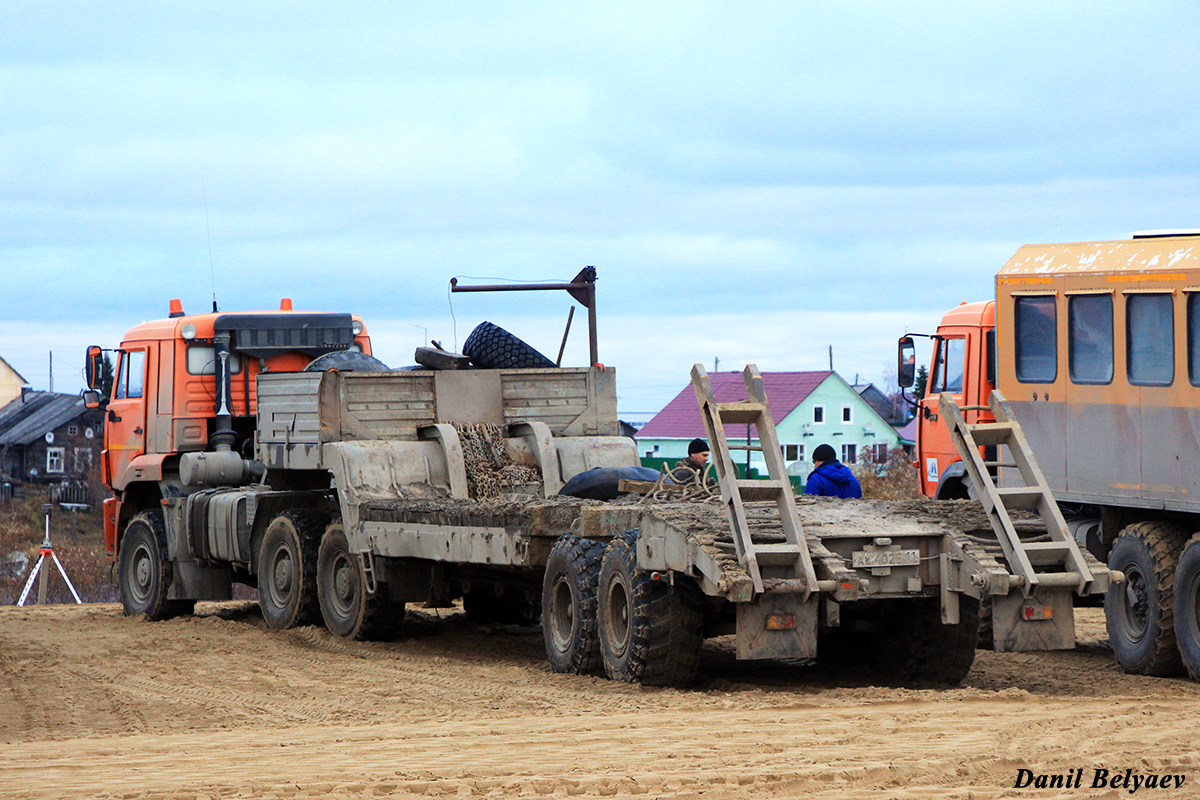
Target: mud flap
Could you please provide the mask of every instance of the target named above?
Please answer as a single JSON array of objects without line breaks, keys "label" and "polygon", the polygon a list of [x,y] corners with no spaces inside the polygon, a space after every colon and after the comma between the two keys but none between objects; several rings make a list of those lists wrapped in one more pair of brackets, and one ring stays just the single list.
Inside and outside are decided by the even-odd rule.
[{"label": "mud flap", "polygon": [[1012,652],[1032,650],[1054,650],[1073,649],[1075,645],[1075,632],[1073,610],[1073,589],[1041,589],[1035,591],[1027,598],[1018,590],[1011,591],[1008,595],[992,597],[993,611],[993,640],[995,652]]},{"label": "mud flap", "polygon": [[741,660],[777,658],[801,659],[815,658],[817,646],[818,606],[820,595],[814,593],[806,603],[799,594],[763,594],[752,601],[737,604],[737,658]]}]

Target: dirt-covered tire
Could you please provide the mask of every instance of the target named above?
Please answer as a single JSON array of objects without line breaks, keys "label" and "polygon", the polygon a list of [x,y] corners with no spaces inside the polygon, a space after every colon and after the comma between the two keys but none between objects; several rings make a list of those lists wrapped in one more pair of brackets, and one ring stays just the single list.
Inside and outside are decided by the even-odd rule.
[{"label": "dirt-covered tire", "polygon": [[515,586],[503,587],[502,593],[498,595],[495,587],[485,584],[475,586],[463,595],[463,610],[469,621],[482,625],[501,624],[530,625],[534,620],[534,608],[523,589]]},{"label": "dirt-covered tire", "polygon": [[269,523],[262,540],[257,561],[257,581],[260,609],[268,626],[277,629],[286,629],[302,625],[315,624],[321,620],[317,587],[317,552],[322,535],[329,521],[326,515],[307,509],[290,509],[279,514]]},{"label": "dirt-covered tire", "polygon": [[636,531],[613,538],[605,552],[599,576],[599,638],[602,659],[606,674],[613,680],[650,685],[685,685],[695,678],[699,663],[699,653],[703,638],[703,617],[701,596],[697,587],[681,575],[672,586],[664,581],[654,580],[651,573],[637,569]]},{"label": "dirt-covered tire", "polygon": [[892,601],[883,616],[876,640],[876,665],[885,679],[900,684],[927,683],[958,684],[967,676],[973,663],[979,628],[979,600],[960,594],[959,601],[959,624],[942,625],[940,600],[936,598]]},{"label": "dirt-covered tire", "polygon": [[317,586],[321,615],[328,630],[341,638],[361,641],[391,639],[398,633],[404,614],[404,603],[388,599],[385,588],[381,583],[374,594],[367,592],[367,582],[358,556],[351,552],[342,522],[336,519],[325,529],[318,552],[317,565]]},{"label": "dirt-covered tire", "polygon": [[322,372],[332,369],[343,371],[376,372],[386,372],[390,371],[389,367],[383,362],[376,358],[358,351],[348,350],[327,353],[318,357],[303,368],[305,372]]},{"label": "dirt-covered tire", "polygon": [[1177,646],[1174,619],[1174,592],[1176,569],[1186,536],[1185,531],[1174,524],[1160,521],[1134,523],[1123,529],[1114,542],[1109,555],[1108,567],[1125,573],[1125,582],[1111,585],[1105,597],[1105,612],[1110,644],[1118,662],[1128,673],[1161,676],[1181,674],[1183,666]]},{"label": "dirt-covered tire", "polygon": [[468,356],[473,364],[484,369],[550,368],[556,367],[554,362],[520,339],[507,331],[489,322],[482,322],[469,334],[463,345],[463,354]]},{"label": "dirt-covered tire", "polygon": [[548,660],[553,672],[585,674],[599,671],[601,664],[597,634],[597,584],[605,546],[601,543],[568,534],[560,537],[552,549],[546,564],[542,597],[542,616],[543,636]]},{"label": "dirt-covered tire", "polygon": [[118,583],[124,613],[129,616],[144,614],[151,620],[164,620],[190,611],[194,606],[194,601],[168,600],[168,592],[173,579],[173,569],[168,557],[165,527],[162,511],[149,509],[134,516],[127,525],[120,546],[118,569]]},{"label": "dirt-covered tire", "polygon": [[1177,564],[1174,589],[1174,623],[1177,645],[1184,666],[1193,680],[1200,680],[1200,532],[1192,536],[1185,546]]}]

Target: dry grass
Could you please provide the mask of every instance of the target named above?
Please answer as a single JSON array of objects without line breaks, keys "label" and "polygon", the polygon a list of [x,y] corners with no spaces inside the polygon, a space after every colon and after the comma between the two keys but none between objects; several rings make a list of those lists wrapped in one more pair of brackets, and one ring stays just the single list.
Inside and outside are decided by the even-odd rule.
[{"label": "dry grass", "polygon": [[[99,507],[94,507],[92,511],[78,514],[76,532],[72,535],[72,514],[55,505],[50,522],[51,539],[54,551],[84,602],[110,602],[117,599],[117,589],[110,575],[110,564],[104,554],[102,519]],[[15,498],[8,504],[0,506],[0,604],[7,605],[15,604],[28,577],[40,555],[40,547],[45,534],[45,521],[41,506],[48,501],[48,490],[27,485],[24,498]],[[52,561],[48,561],[42,568],[50,570],[47,594],[47,603],[75,602]],[[37,589],[35,584],[31,597],[35,603]]]},{"label": "dry grass", "polygon": [[910,456],[906,455],[902,449],[892,449],[889,453],[889,459],[886,464],[862,463],[854,466],[853,470],[862,488],[864,499],[911,499],[921,497],[918,474],[912,464]]}]

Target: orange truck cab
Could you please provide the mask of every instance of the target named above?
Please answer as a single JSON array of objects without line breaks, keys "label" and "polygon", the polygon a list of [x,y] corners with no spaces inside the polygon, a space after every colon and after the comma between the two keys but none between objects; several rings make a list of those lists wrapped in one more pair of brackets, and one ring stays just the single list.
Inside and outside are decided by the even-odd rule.
[{"label": "orange truck cab", "polygon": [[[915,400],[918,415],[916,461],[922,494],[935,499],[963,499],[969,497],[969,486],[963,464],[950,437],[948,427],[938,420],[938,405],[942,392],[950,392],[960,406],[986,405],[995,383],[995,301],[963,303],[945,314],[932,338],[934,345],[924,396]],[[901,387],[911,387],[915,381],[915,353],[914,334],[901,338],[899,374]],[[989,411],[966,411],[967,422],[989,421],[993,418]],[[985,460],[996,461],[985,452]]]},{"label": "orange truck cab", "polygon": [[88,347],[86,366],[89,406],[106,406],[105,447],[102,456],[102,477],[114,495],[104,502],[106,555],[114,561],[117,557],[119,532],[141,511],[158,508],[163,499],[187,493],[180,473],[189,469],[202,476],[215,470],[255,470],[250,454],[254,436],[257,377],[264,373],[295,372],[347,354],[371,355],[370,343],[362,319],[351,314],[296,312],[286,298],[275,311],[185,315],[179,300],[171,300],[169,318],[142,323],[128,330],[117,350],[110,396],[102,399],[97,391],[103,353],[99,346]]}]

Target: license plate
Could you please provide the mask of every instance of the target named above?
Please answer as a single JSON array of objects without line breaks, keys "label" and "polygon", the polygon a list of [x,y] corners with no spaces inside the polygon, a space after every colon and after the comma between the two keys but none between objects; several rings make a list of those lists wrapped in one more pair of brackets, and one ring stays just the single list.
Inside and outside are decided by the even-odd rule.
[{"label": "license plate", "polygon": [[855,551],[852,555],[852,565],[856,568],[915,566],[920,562],[919,550],[911,549],[909,550],[883,551]]}]

